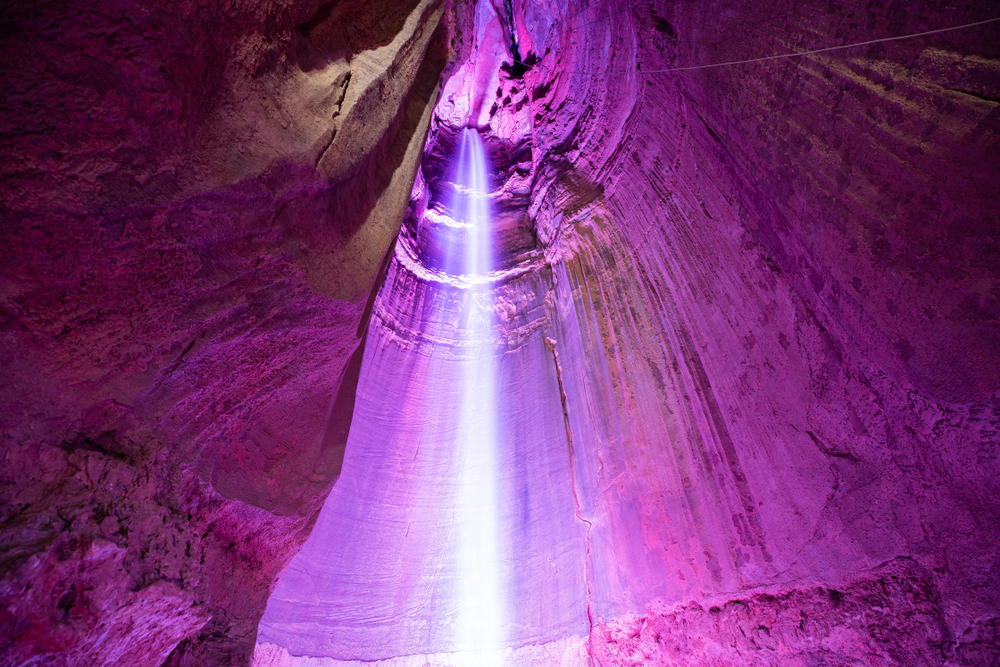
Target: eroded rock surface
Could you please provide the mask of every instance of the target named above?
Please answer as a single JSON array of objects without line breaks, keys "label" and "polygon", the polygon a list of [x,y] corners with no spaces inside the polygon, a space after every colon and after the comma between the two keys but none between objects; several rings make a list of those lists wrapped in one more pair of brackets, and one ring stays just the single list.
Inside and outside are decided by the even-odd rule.
[{"label": "eroded rock surface", "polygon": [[[997,539],[998,310],[996,183],[998,128],[996,24],[822,55],[673,73],[656,70],[747,59],[991,19],[985,7],[965,3],[944,9],[861,8],[849,3],[799,3],[767,7],[720,2],[688,7],[614,4],[573,16],[580,8],[522,9],[519,27],[524,59],[541,58],[514,87],[509,108],[530,107],[534,161],[530,212],[555,277],[559,357],[585,515],[593,523],[589,552],[592,617],[609,623],[656,600],[672,605],[778,584],[854,585],[861,573],[900,556],[912,558],[931,575],[950,642],[998,616]],[[630,664],[610,650],[605,664]],[[506,127],[499,110],[490,127]]]},{"label": "eroded rock surface", "polygon": [[[505,406],[505,490],[514,664],[689,665],[853,664],[990,665],[998,660],[1000,604],[1000,250],[999,23],[809,56],[672,72],[662,70],[763,57],[983,21],[992,17],[987,3],[863,5],[851,2],[482,2],[452,17],[438,1],[400,3],[76,3],[71,6],[15,4],[3,13],[3,194],[0,423],[3,439],[3,659],[15,664],[246,664],[270,587],[302,543],[339,467],[352,413],[351,478],[329,497],[336,514],[319,522],[339,559],[307,614],[338,613],[337,632],[314,633],[295,617],[273,625],[257,652],[260,665],[373,661],[452,664],[449,624],[447,520],[425,511],[443,491],[409,487],[419,467],[446,480],[446,470],[408,429],[423,423],[428,444],[448,429],[448,415],[423,412],[429,392],[454,393],[457,286],[442,279],[432,197],[447,182],[458,131],[477,127],[492,159],[501,268],[493,295],[509,405]],[[456,64],[431,122],[450,26],[465,37],[451,43]],[[387,288],[365,309],[369,289],[384,265]],[[381,264],[406,210],[407,222],[389,264]],[[368,363],[356,412],[352,384]],[[319,546],[301,557],[327,567]]]},{"label": "eroded rock surface", "polygon": [[717,602],[688,603],[669,607],[652,604],[645,615],[622,618],[595,628],[591,644],[595,661],[598,665],[697,665],[726,664],[771,666],[876,664],[943,665],[954,645],[943,616],[940,597],[929,574],[903,558],[880,567],[842,589],[818,587],[762,592],[746,597]]},{"label": "eroded rock surface", "polygon": [[272,581],[300,545],[341,464],[346,426],[340,414],[325,438],[331,403],[337,393],[353,395],[353,380],[339,381],[360,339],[365,302],[406,207],[449,41],[444,2],[123,2],[97,0],[79,3],[7,3],[2,11],[0,151],[3,155],[0,314],[0,429],[3,441],[0,542],[3,562],[0,663],[66,665],[246,665]]},{"label": "eroded rock surface", "polygon": [[[462,127],[477,127],[493,160],[497,243],[505,257],[494,290],[509,409],[501,431],[510,459],[497,464],[511,493],[501,518],[511,599],[504,633],[515,646],[542,645],[590,631],[590,656],[601,665],[956,664],[993,661],[993,628],[1000,609],[997,483],[1000,372],[997,269],[998,67],[995,24],[812,56],[676,72],[665,69],[749,59],[977,22],[991,16],[971,2],[942,8],[863,7],[844,3],[662,5],[497,2],[477,5],[476,50],[444,87],[391,275],[375,306],[366,371],[370,387],[400,387],[401,410],[385,414],[376,390],[358,397],[370,431],[354,430],[358,451],[350,472],[367,504],[375,480],[385,480],[384,495],[360,509],[334,494],[308,548],[293,562],[260,651],[261,664],[378,660],[388,664],[457,664],[451,619],[458,612],[447,547],[435,557],[386,547],[424,529],[436,550],[453,537],[425,512],[411,518],[401,497],[419,479],[428,443],[403,428],[408,415],[449,442],[442,416],[409,404],[455,390],[447,369],[462,334],[441,237],[447,230],[436,207]],[[361,561],[321,555],[321,535],[350,544],[353,511],[367,516]],[[366,573],[381,553],[403,574],[372,580]],[[309,577],[334,572],[336,595]],[[412,507],[439,506],[422,490]],[[376,458],[380,443],[393,463]],[[544,455],[549,466],[523,463]],[[544,412],[544,434],[532,430]]]}]

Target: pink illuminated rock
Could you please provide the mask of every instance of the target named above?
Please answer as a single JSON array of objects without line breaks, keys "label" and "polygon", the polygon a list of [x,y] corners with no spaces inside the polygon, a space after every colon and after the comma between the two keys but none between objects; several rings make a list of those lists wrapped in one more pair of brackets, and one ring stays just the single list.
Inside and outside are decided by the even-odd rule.
[{"label": "pink illuminated rock", "polygon": [[[494,166],[498,245],[511,278],[492,294],[515,328],[506,353],[535,350],[524,366],[513,362],[506,392],[510,433],[536,421],[531,407],[560,399],[547,436],[515,436],[505,447],[530,451],[555,437],[566,445],[560,466],[571,477],[572,518],[564,506],[529,500],[529,522],[556,539],[541,548],[568,556],[584,582],[592,658],[601,664],[781,664],[829,655],[836,665],[878,654],[895,665],[964,661],[955,641],[997,616],[997,291],[991,260],[953,251],[971,278],[921,287],[922,279],[891,267],[922,250],[901,224],[891,235],[889,201],[912,201],[925,180],[935,178],[935,200],[948,200],[935,234],[962,233],[991,248],[995,191],[980,175],[996,168],[996,155],[936,127],[975,127],[996,144],[996,117],[981,91],[961,98],[943,86],[905,82],[902,68],[951,51],[971,72],[995,71],[994,61],[969,60],[982,47],[986,27],[929,41],[684,73],[642,74],[672,66],[743,59],[727,37],[733,31],[753,55],[829,45],[799,26],[810,26],[810,7],[797,5],[780,38],[751,8],[670,11],[611,4],[590,10],[556,5],[515,6],[515,23],[504,30],[490,5],[479,3],[474,30],[477,48],[444,86],[409,217],[377,309],[370,340],[381,352],[367,358],[357,414],[374,429],[354,428],[357,457],[349,496],[331,495],[309,546],[280,583],[261,628],[260,658],[296,665],[295,657],[453,664],[448,584],[454,548],[426,533],[439,552],[429,560],[416,548],[403,550],[406,575],[376,576],[371,568],[405,542],[397,533],[409,506],[394,495],[359,509],[350,500],[375,483],[385,494],[403,493],[423,473],[382,471],[385,435],[429,424],[437,434],[430,442],[389,436],[391,453],[447,442],[445,416],[424,408],[385,413],[379,387],[404,386],[429,400],[454,385],[443,365],[411,366],[382,356],[399,347],[420,360],[456,338],[439,305],[454,297],[439,277],[442,238],[435,202],[446,187],[456,134],[465,125],[482,128]],[[511,621],[503,630],[512,647],[574,637],[575,626],[556,622],[575,581],[533,571],[530,552],[506,551],[529,584],[510,591],[509,609],[544,609],[538,629]],[[951,330],[963,343],[941,354],[959,376],[943,385],[913,360],[904,329],[923,317],[923,349],[932,349]],[[817,615],[805,638],[780,633],[720,655],[744,622],[762,636],[792,610]],[[636,623],[705,625],[693,635],[678,629],[676,648],[659,646]],[[912,16],[907,23],[872,15],[859,41],[920,28]],[[837,174],[835,163],[863,159],[864,201]],[[843,123],[867,128],[861,153],[844,137],[821,128],[846,113]],[[524,60],[534,64],[520,79],[501,40],[516,31]],[[966,294],[984,310],[979,324],[957,311],[936,312]],[[363,560],[327,554],[321,544],[364,544]],[[815,23],[822,35],[844,36],[845,11]],[[562,516],[584,530],[582,544],[558,537]],[[708,601],[722,609],[750,605],[748,618],[699,611]],[[512,472],[510,486],[537,487],[529,471]],[[865,288],[848,274],[864,267],[879,285]],[[846,609],[830,602],[825,587],[852,597]],[[936,208],[905,208],[904,219],[927,218]],[[887,577],[879,567],[898,558],[913,559]],[[365,515],[365,537],[349,534]],[[915,160],[915,142],[934,160]],[[920,98],[924,106],[900,107],[904,98]],[[951,23],[983,18],[972,10]],[[428,532],[450,517],[428,519]]]},{"label": "pink illuminated rock", "polygon": [[[946,645],[934,660],[959,653],[952,641],[998,613],[997,566],[998,404],[996,202],[997,141],[995,24],[924,38],[804,58],[674,73],[651,73],[672,67],[738,60],[983,20],[986,10],[898,15],[868,11],[866,30],[851,29],[857,10],[846,5],[770,7],[781,27],[749,4],[712,3],[695,10],[612,4],[578,14],[573,8],[523,9],[519,29],[542,61],[524,75],[525,98],[533,121],[532,221],[554,272],[558,352],[584,516],[591,522],[589,581],[593,619],[606,622],[644,612],[646,605],[734,598],[762,586],[856,585],[869,570],[900,556],[912,557],[926,570],[948,632],[928,640]],[[599,645],[608,635],[592,635],[593,655],[608,664],[640,664]],[[880,629],[861,623],[856,649],[883,641]],[[697,655],[649,658],[650,664],[701,664]]]},{"label": "pink illuminated rock", "polygon": [[4,7],[0,42],[5,66],[0,74],[0,151],[3,155],[0,296],[0,518],[1,664],[189,666],[247,664],[259,619],[274,579],[304,540],[316,511],[339,472],[350,410],[330,416],[334,395],[354,393],[347,363],[359,344],[365,301],[406,208],[446,52],[449,24],[443,2],[240,3],[93,0],[68,5],[16,3]]},{"label": "pink illuminated rock", "polygon": [[[612,6],[576,18],[580,31],[571,31],[573,10],[553,6],[519,13],[522,42],[548,54],[521,79],[499,77],[487,122],[479,63],[496,59],[498,28],[484,20],[477,29],[482,50],[446,86],[424,162],[424,178],[432,193],[448,153],[448,128],[487,124],[502,200],[528,187],[523,200],[545,259],[527,253],[524,265],[550,285],[545,311],[535,311],[521,327],[540,327],[552,344],[563,400],[580,515],[588,524],[586,552],[576,556],[587,580],[588,617],[608,623],[658,605],[732,597],[776,584],[793,597],[813,595],[800,582],[865,589],[865,572],[901,555],[918,561],[936,630],[911,646],[938,646],[934,663],[952,654],[952,639],[997,612],[996,565],[996,404],[996,316],[985,310],[981,325],[959,313],[936,315],[936,298],[950,304],[971,288],[996,294],[996,278],[981,260],[953,250],[984,283],[930,284],[905,309],[890,295],[880,301],[843,273],[863,261],[887,295],[919,288],[920,278],[894,272],[880,256],[900,261],[919,250],[919,241],[899,231],[886,237],[883,204],[934,176],[937,198],[952,207],[935,228],[946,231],[961,217],[973,222],[960,228],[989,247],[994,189],[960,161],[996,160],[927,123],[948,107],[951,126],[963,123],[995,137],[996,120],[981,97],[916,86],[909,96],[928,96],[926,106],[904,113],[894,91],[869,92],[883,83],[874,72],[898,62],[920,62],[946,48],[976,48],[984,29],[923,43],[895,43],[874,54],[847,52],[802,62],[779,61],[685,74],[642,75],[698,56],[712,62],[736,59],[718,8],[666,17],[641,9]],[[851,160],[852,143],[819,130],[831,105],[840,110],[849,94],[848,123],[887,113],[893,127],[912,127],[935,160],[913,160],[913,145],[891,143],[879,125],[864,124],[879,152],[864,152],[868,205],[858,201],[827,160]],[[939,344],[939,328],[951,326],[964,343],[942,356],[967,355],[950,373],[968,373],[970,358],[982,358],[976,375],[937,385],[899,341],[921,312],[925,350]],[[842,661],[872,650],[907,663],[877,624],[863,620],[843,630]],[[607,635],[592,636],[593,655],[605,664],[639,664],[601,646]],[[916,30],[919,24],[892,24],[873,13],[871,30]],[[755,15],[735,13],[731,29],[762,25]],[[767,54],[786,48],[778,39],[747,41]],[[773,108],[761,106],[751,91],[766,85]],[[787,646],[804,661],[823,647]],[[529,155],[515,171],[502,155]],[[894,631],[913,634],[902,611]],[[398,652],[445,650],[432,642]],[[331,657],[352,657],[343,645],[331,648]],[[372,374],[399,364],[371,364]],[[418,189],[418,213],[428,196]],[[782,78],[801,83],[797,93]]]},{"label": "pink illuminated rock", "polygon": [[466,284],[446,272],[442,206],[460,133],[475,128],[490,156],[498,267],[488,289],[500,386],[499,470],[504,660],[509,665],[992,665],[1000,661],[1000,145],[1000,22],[789,59],[756,59],[994,19],[989,3],[714,2],[435,2],[172,3],[93,0],[62,5],[17,3],[3,13],[0,109],[2,289],[0,293],[0,661],[12,664],[231,665],[257,665],[459,664],[459,536],[454,531],[456,408],[462,402]]},{"label": "pink illuminated rock", "polygon": [[871,664],[942,665],[951,651],[951,638],[943,616],[941,602],[930,574],[904,558],[879,567],[842,589],[814,587],[769,591],[717,602],[710,599],[672,606],[650,605],[645,615],[624,617],[595,627],[590,641],[594,660],[598,665],[816,665],[819,658],[825,664]]}]

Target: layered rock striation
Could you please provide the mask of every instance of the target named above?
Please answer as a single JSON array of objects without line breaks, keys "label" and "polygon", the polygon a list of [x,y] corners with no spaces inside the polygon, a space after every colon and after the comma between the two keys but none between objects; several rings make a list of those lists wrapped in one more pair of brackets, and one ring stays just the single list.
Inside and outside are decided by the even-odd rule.
[{"label": "layered rock striation", "polygon": [[[849,4],[629,6],[623,3],[594,9],[524,7],[518,16],[522,55],[531,66],[509,104],[530,109],[533,155],[530,215],[554,277],[556,339],[582,514],[589,521],[588,591],[592,619],[601,630],[590,635],[594,658],[602,664],[697,664],[715,654],[726,664],[785,664],[797,652],[804,663],[828,658],[838,665],[875,654],[892,664],[989,664],[997,646],[963,654],[966,637],[992,637],[997,610],[997,365],[997,154],[998,128],[996,24],[804,57],[671,72],[658,70],[736,61],[972,23],[992,18],[985,7],[962,3],[939,9],[861,8]],[[874,574],[902,562],[890,594],[872,592],[870,612],[815,611],[839,634],[855,634],[838,648],[803,627],[813,646],[787,637],[749,642],[718,655],[697,638],[722,646],[744,630],[736,615],[702,617],[702,607],[741,603],[762,634],[772,631],[780,606],[750,592],[762,588],[780,600],[821,595],[814,586],[869,592]],[[914,589],[929,616],[926,636],[908,627],[911,604],[879,604],[878,596],[906,597]],[[669,633],[641,628],[691,622],[677,653]],[[643,636],[641,651],[611,645],[618,632]],[[882,624],[914,640],[901,649]]]},{"label": "layered rock striation", "polygon": [[[1000,321],[1000,137],[1000,25],[985,3],[863,5],[847,2],[578,3],[574,2],[356,3],[326,4],[96,3],[4,9],[4,122],[2,361],[2,656],[10,664],[246,664],[256,643],[256,664],[456,663],[457,578],[452,442],[470,300],[491,311],[500,393],[498,434],[506,662],[541,665],[990,665],[1000,660]],[[497,264],[483,293],[448,269],[445,207],[458,136],[475,128],[490,156]],[[772,56],[968,24],[964,29],[790,58]]]},{"label": "layered rock striation", "polygon": [[[449,540],[431,536],[434,556],[392,556],[406,572],[367,578],[411,530],[433,536],[447,518],[418,510],[442,501],[404,494],[424,474],[403,464],[451,436],[396,435],[402,423],[443,426],[449,416],[409,405],[410,397],[451,396],[447,357],[460,336],[446,305],[462,298],[445,278],[435,191],[445,189],[458,128],[477,127],[493,158],[497,246],[505,255],[492,296],[505,324],[496,331],[504,367],[506,485],[520,491],[504,507],[511,664],[857,664],[990,664],[997,659],[998,374],[997,191],[997,24],[792,58],[756,59],[985,21],[993,16],[974,3],[906,10],[823,3],[755,6],[722,2],[698,6],[541,3],[478,5],[477,52],[452,75],[437,109],[407,223],[374,313],[357,412],[368,426],[352,431],[350,476],[365,493],[333,492],[312,539],[276,592],[259,664],[295,664],[294,655],[329,661],[452,664],[459,646],[447,632],[458,605],[449,595]],[[324,542],[362,545],[362,562],[320,553]],[[406,386],[399,411],[384,411],[381,391]],[[317,572],[336,572],[336,592],[309,582]],[[572,650],[574,639],[589,635],[589,657]],[[358,510],[355,495],[388,494]],[[347,534],[364,514],[367,539]],[[537,565],[559,554],[558,575]],[[425,590],[397,589],[400,581],[426,582]]]},{"label": "layered rock striation", "polygon": [[142,2],[100,0],[78,3],[9,3],[3,7],[0,150],[3,155],[0,324],[0,480],[0,663],[14,665],[247,665],[259,619],[274,579],[305,538],[320,504],[339,473],[350,410],[327,417],[338,390],[349,402],[355,378],[344,371],[359,342],[368,294],[406,208],[450,40],[444,2]]}]

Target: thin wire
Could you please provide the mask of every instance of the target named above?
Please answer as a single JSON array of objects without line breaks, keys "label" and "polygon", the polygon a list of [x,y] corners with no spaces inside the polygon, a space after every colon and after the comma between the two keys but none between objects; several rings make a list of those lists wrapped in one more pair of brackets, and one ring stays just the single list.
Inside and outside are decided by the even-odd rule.
[{"label": "thin wire", "polygon": [[[898,36],[883,38],[861,42],[793,53],[769,56],[751,59],[701,65],[678,67],[654,70],[640,70],[600,71],[560,70],[538,64],[533,66],[553,72],[587,74],[625,74],[637,71],[641,74],[652,74],[696,70],[790,58],[805,56],[827,52],[875,44],[914,38],[969,28],[1000,21],[1000,16],[978,22]],[[514,61],[528,67],[533,67],[520,61]]]},{"label": "thin wire", "polygon": [[788,58],[810,55],[844,49],[912,38],[958,30],[977,26],[993,22],[1000,21],[1000,17],[968,24],[904,35],[877,39],[845,45],[829,47],[802,52],[737,61],[710,64],[706,65],[681,67],[659,70],[649,70],[644,73],[659,73],[702,69]]}]

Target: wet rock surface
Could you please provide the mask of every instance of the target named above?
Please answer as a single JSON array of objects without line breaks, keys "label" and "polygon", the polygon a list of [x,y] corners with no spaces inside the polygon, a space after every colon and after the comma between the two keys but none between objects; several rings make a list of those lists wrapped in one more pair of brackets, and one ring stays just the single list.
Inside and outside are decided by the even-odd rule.
[{"label": "wet rock surface", "polygon": [[[447,316],[456,297],[436,241],[456,138],[464,127],[477,127],[490,154],[502,277],[492,295],[505,316],[496,336],[510,370],[510,412],[502,430],[516,443],[544,405],[550,418],[544,435],[524,442],[529,458],[562,441],[547,489],[570,483],[563,497],[531,498],[521,530],[548,527],[546,546],[505,551],[523,586],[512,586],[510,641],[537,646],[590,628],[590,656],[601,664],[944,664],[993,660],[992,620],[997,614],[997,434],[996,275],[992,251],[968,254],[965,249],[994,247],[997,109],[989,94],[957,96],[950,81],[959,76],[985,87],[998,66],[988,27],[810,57],[672,73],[658,70],[779,54],[983,20],[987,14],[972,5],[922,12],[869,9],[862,29],[856,6],[811,4],[758,9],[724,2],[693,9],[652,5],[519,6],[512,29],[479,4],[475,51],[444,87],[389,280],[377,303],[370,342],[394,363],[368,363],[370,386],[425,387],[428,397],[454,388],[436,355],[450,355],[463,326]],[[307,551],[291,568],[300,583],[281,588],[259,664],[299,664],[298,660],[381,660],[394,666],[424,659],[449,665],[448,591],[406,590],[405,610],[389,613],[401,576],[365,588],[365,566]],[[358,432],[357,480],[386,480],[386,494],[407,488],[418,473],[383,474],[374,451],[385,428]],[[389,501],[368,511],[366,550],[405,524]],[[440,586],[448,550],[437,559],[403,558],[408,578]],[[338,619],[365,618],[362,636],[320,630],[327,612]],[[530,616],[533,605],[578,599],[578,614]],[[333,569],[343,596],[326,597],[307,578]],[[534,489],[532,466],[510,465],[508,487]],[[566,558],[556,577],[532,564],[536,550]],[[512,69],[509,30],[515,30],[527,70]],[[393,455],[404,461],[422,451],[415,436]],[[421,623],[426,632],[392,633],[393,623]],[[979,320],[954,306],[965,299],[983,309]],[[353,539],[325,523],[318,529],[335,541]],[[370,425],[385,419],[373,390]],[[350,502],[330,496],[330,512],[350,511]],[[411,422],[444,428],[429,412]],[[946,61],[963,66],[932,70],[926,63]],[[316,626],[292,628],[300,616]],[[962,266],[948,278],[939,267]]]},{"label": "wet rock surface", "polygon": [[[361,357],[385,367],[358,399],[354,485],[334,488],[346,516],[383,505],[418,439],[379,440],[432,389],[455,390],[443,365],[460,324],[434,316],[456,295],[433,261],[441,252],[426,232],[459,130],[478,127],[490,155],[505,271],[494,294],[509,386],[510,489],[544,492],[511,496],[509,520],[524,548],[512,559],[524,664],[679,665],[990,665],[997,662],[1000,600],[1000,282],[998,24],[815,55],[680,72],[659,70],[756,58],[982,21],[992,16],[986,3],[860,5],[848,2],[631,4],[496,3],[453,15],[440,3],[77,3],[71,6],[15,4],[2,15],[3,87],[0,355],[2,660],[15,664],[247,664],[266,600],[287,562],[300,549],[340,468]],[[403,560],[383,568],[377,540],[406,531],[403,502],[364,526],[371,566],[347,572],[328,602],[341,608],[377,601],[385,616],[348,619],[380,653],[350,655],[359,642],[336,634],[327,648],[346,660],[439,655],[450,648],[444,634],[393,635],[393,623],[427,624],[438,580],[402,591]],[[405,213],[385,291],[366,310],[366,298]],[[465,36],[450,43],[455,65],[433,120],[430,113],[449,44],[442,24]],[[443,541],[396,551],[433,570]],[[293,664],[298,658],[272,643],[259,664]],[[575,641],[589,633],[589,659]]]},{"label": "wet rock surface", "polygon": [[[679,72],[656,70],[748,59],[990,19],[984,7],[969,4],[917,11],[806,3],[759,8],[721,2],[688,8],[614,5],[572,17],[572,10],[523,11],[521,42],[541,59],[523,78],[534,130],[531,208],[535,229],[555,277],[559,359],[584,514],[592,523],[588,554],[591,616],[610,624],[656,600],[673,606],[786,582],[802,592],[801,581],[851,587],[861,573],[900,556],[916,560],[942,596],[930,615],[944,619],[950,642],[997,614],[997,424],[997,293],[995,183],[998,118],[994,94],[956,94],[955,77],[987,85],[998,65],[992,24],[936,36],[806,57]],[[601,648],[610,635],[591,635],[593,653],[609,664],[635,664],[627,654]],[[715,659],[694,648],[649,659],[653,665]],[[919,658],[932,664],[961,659],[951,648]],[[844,653],[828,664],[851,664],[863,651],[865,629],[857,636],[859,654]],[[754,664],[752,654],[727,653],[718,664]],[[826,660],[820,646],[805,662]],[[909,656],[884,658],[892,664],[909,664]],[[927,67],[931,61],[954,63],[945,70]],[[508,128],[500,111],[490,122]],[[975,317],[958,304],[977,304]],[[907,624],[906,613],[886,623]]]},{"label": "wet rock surface", "polygon": [[324,437],[331,403],[341,385],[343,371],[358,343],[366,299],[408,200],[448,42],[443,2],[417,3],[282,3],[156,2],[8,3],[1,12],[0,151],[5,155],[0,193],[0,432],[3,438],[1,663],[69,665],[237,665],[248,663],[259,617],[274,579],[300,545],[342,462],[344,438]]}]

